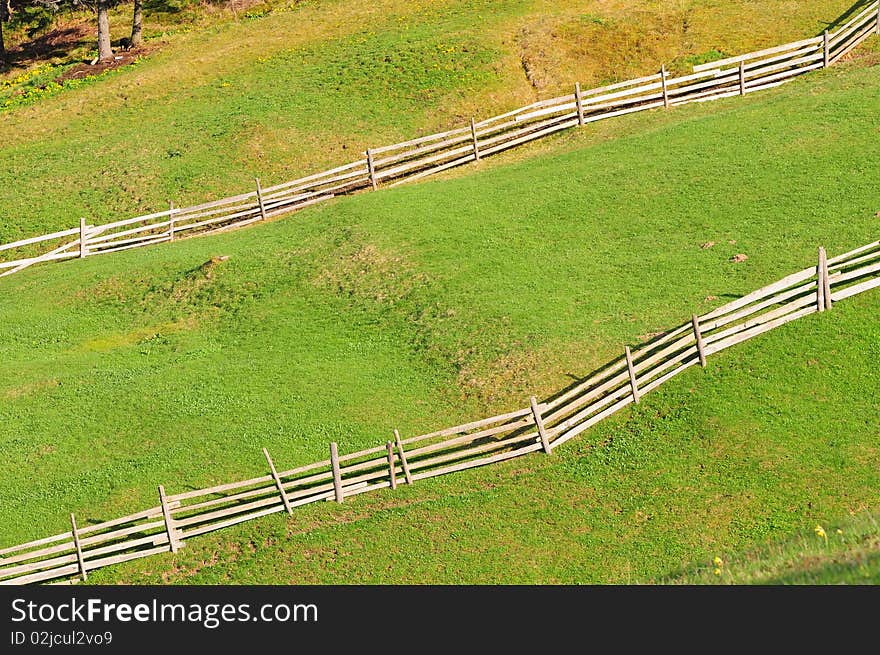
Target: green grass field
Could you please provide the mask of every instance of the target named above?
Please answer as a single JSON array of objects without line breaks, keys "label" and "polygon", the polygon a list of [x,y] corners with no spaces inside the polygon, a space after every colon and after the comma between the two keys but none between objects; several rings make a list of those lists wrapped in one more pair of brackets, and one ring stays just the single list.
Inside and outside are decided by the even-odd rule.
[{"label": "green grass field", "polygon": [[[591,372],[633,341],[811,264],[820,243],[833,255],[877,238],[879,198],[875,182],[880,69],[854,62],[752,97],[623,118],[609,126],[581,130],[431,182],[345,198],[254,229],[30,270],[0,281],[0,441],[5,453],[0,481],[0,542],[10,544],[65,529],[70,510],[84,523],[155,505],[157,483],[174,492],[263,473],[262,445],[282,468],[323,458],[331,439],[345,452],[382,443],[396,426],[407,436],[523,405],[530,394],[545,395]],[[699,580],[715,556],[732,562],[822,525],[844,525],[849,515],[880,509],[878,372],[880,294],[868,293],[719,355],[705,372],[692,370],[551,456],[527,458],[337,505],[312,506],[191,541],[182,552],[94,573],[96,582],[618,582]],[[44,212],[22,213],[16,229],[46,229],[68,212],[71,195],[112,203],[101,190],[121,184],[111,173],[75,192],[70,157],[99,119],[92,112],[76,119],[61,110],[79,90],[11,114],[2,130],[12,130],[29,113],[46,119],[3,151],[10,162],[32,161],[44,186],[3,187],[23,210],[39,190]],[[164,187],[227,193],[248,174],[222,136],[198,130],[224,90],[204,87],[187,97],[200,112],[155,117],[191,141],[211,178],[192,173],[187,156],[143,158],[125,153],[125,126],[109,124],[106,156],[124,171],[138,164],[151,173],[132,177],[132,189]],[[420,119],[416,110],[403,125],[390,113],[401,98],[387,92],[364,123],[413,130]],[[125,87],[122,74],[91,89],[99,100]],[[217,130],[230,123],[218,107]],[[293,150],[276,159],[297,162]],[[467,92],[450,81],[449,94]],[[230,260],[204,265],[217,254]]]}]

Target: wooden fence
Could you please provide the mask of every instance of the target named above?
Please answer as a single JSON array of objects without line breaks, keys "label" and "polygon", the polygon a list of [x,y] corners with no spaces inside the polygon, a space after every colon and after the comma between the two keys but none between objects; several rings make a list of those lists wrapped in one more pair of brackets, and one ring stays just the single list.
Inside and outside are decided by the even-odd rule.
[{"label": "wooden fence", "polygon": [[874,2],[832,33],[693,67],[692,75],[669,77],[665,67],[657,74],[584,91],[576,83],[573,94],[545,100],[456,129],[365,151],[364,159],[300,179],[264,188],[257,179],[254,191],[186,208],[170,206],[167,210],[96,226],[81,219],[79,227],[0,245],[0,258],[4,252],[13,259],[0,262],[0,276],[13,274],[36,263],[72,259],[172,241],[199,232],[213,232],[239,227],[284,214],[334,197],[384,185],[393,186],[474,161],[566,129],[625,114],[745,94],[778,86],[797,76],[833,64],[874,33],[880,33],[880,2]]},{"label": "wooden fence", "polygon": [[246,480],[170,495],[159,485],[157,506],[124,517],[79,528],[72,513],[70,531],[0,550],[0,584],[24,584],[63,579],[87,578],[88,572],[106,566],[169,551],[175,552],[193,537],[253,519],[319,501],[343,502],[346,498],[376,490],[414,484],[428,478],[519,457],[539,450],[547,454],[590,427],[630,404],[693,365],[705,366],[708,356],[806,315],[830,310],[835,302],[880,286],[880,240],[829,260],[821,247],[816,264],[686,322],[632,349],[627,346],[621,356],[592,376],[540,404],[533,396],[528,406],[504,414],[404,439],[394,430],[392,439],[375,447],[340,456],[335,443],[329,444],[329,459],[279,472],[267,449],[263,449],[268,474]]}]

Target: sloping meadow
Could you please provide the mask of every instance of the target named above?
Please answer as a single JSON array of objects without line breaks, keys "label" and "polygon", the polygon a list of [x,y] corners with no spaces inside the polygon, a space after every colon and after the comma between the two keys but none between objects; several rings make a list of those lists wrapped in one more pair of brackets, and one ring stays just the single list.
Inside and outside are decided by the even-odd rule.
[{"label": "sloping meadow", "polygon": [[[84,524],[156,504],[158,483],[172,493],[267,473],[260,447],[267,446],[280,470],[327,458],[328,441],[338,441],[342,454],[381,443],[396,426],[404,437],[523,406],[529,395],[543,396],[583,376],[650,335],[815,262],[817,244],[833,255],[877,238],[876,162],[867,143],[876,130],[877,70],[842,68],[757,98],[682,109],[675,116],[650,114],[632,120],[628,137],[589,147],[561,139],[562,151],[460,178],[334,201],[289,220],[235,233],[33,271],[3,281],[2,396],[2,538],[5,545],[64,530],[72,510]],[[512,571],[521,580],[599,579],[599,553],[612,560],[608,575],[624,576],[624,560],[641,572],[668,570],[711,544],[747,545],[812,518],[811,512],[840,513],[878,500],[868,451],[876,446],[876,376],[868,367],[876,341],[875,298],[869,293],[827,316],[813,317],[757,339],[704,375],[692,370],[635,412],[574,440],[555,458],[425,482],[403,492],[406,502],[427,502],[413,515],[394,511],[344,529],[326,526],[327,507],[306,509],[313,534],[301,532],[284,555],[290,580],[389,579],[369,567],[391,543],[377,538],[366,554],[344,546],[363,542],[363,530],[392,530],[399,557],[420,540],[419,529],[446,544],[408,573],[409,580],[502,580],[489,555],[512,538],[510,519],[520,517],[524,546],[550,568]],[[455,546],[427,523],[487,523],[476,534],[487,545],[454,576],[447,568]],[[558,545],[576,540],[574,512],[593,519],[590,557],[580,566],[560,561]],[[278,541],[286,523],[276,517],[230,534],[259,543]],[[323,552],[342,543],[343,561],[329,574],[305,562],[303,552]],[[269,564],[243,556],[240,570],[225,562],[234,579],[270,580]],[[185,563],[204,558],[226,537],[205,537],[205,544],[177,555]],[[716,511],[698,526],[690,520],[687,498],[706,506],[712,496]],[[363,499],[340,511],[352,521],[384,501]],[[680,497],[662,494],[648,480],[666,470]],[[715,474],[713,485],[702,487],[692,468],[696,457]],[[828,424],[828,436],[811,451],[817,415]],[[539,489],[547,510],[522,513]],[[652,564],[649,541],[669,546]],[[713,401],[688,402],[702,388]],[[804,339],[815,345],[813,355],[803,355]],[[550,522],[547,535],[528,527]],[[461,498],[481,499],[471,511]]]}]

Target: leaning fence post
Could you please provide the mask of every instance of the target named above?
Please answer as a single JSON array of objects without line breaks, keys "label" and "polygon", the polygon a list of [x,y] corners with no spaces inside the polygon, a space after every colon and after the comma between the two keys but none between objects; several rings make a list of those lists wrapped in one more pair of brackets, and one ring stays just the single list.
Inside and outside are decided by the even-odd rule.
[{"label": "leaning fence post", "polygon": [[174,203],[172,200],[169,204],[169,231],[170,241],[173,242],[175,235],[175,217],[174,219],[175,209]]},{"label": "leaning fence post", "polygon": [[80,241],[79,246],[80,258],[83,258],[87,256],[87,252],[86,241],[87,237],[86,224],[86,220],[83,216],[80,219]]},{"label": "leaning fence post", "polygon": [[398,430],[394,429],[395,442],[398,454],[400,458],[402,467],[407,484],[413,484],[413,479],[408,464]]},{"label": "leaning fence post", "polygon": [[72,529],[72,534],[74,545],[76,550],[77,558],[81,576],[83,581],[86,581],[87,577],[83,555],[74,514],[71,512],[70,517]]},{"label": "leaning fence post", "polygon": [[182,545],[177,535],[177,531],[174,527],[169,505],[166,498],[165,490],[163,485],[158,485],[160,500],[171,552],[176,553]]},{"label": "leaning fence post", "polygon": [[744,96],[746,92],[745,66],[745,62],[741,61],[739,67],[740,96]]},{"label": "leaning fence post", "polygon": [[575,97],[577,109],[578,117],[578,122],[579,126],[585,125],[583,104],[580,83],[576,81],[575,86]]},{"label": "leaning fence post", "polygon": [[637,405],[640,401],[640,395],[637,383],[636,373],[634,367],[630,347],[626,345],[625,350],[626,361],[628,369],[633,399]]},{"label": "leaning fence post", "polygon": [[662,90],[664,106],[667,110],[670,106],[667,84],[667,72],[664,64],[661,68],[661,74]]},{"label": "leaning fence post", "polygon": [[389,468],[390,482],[390,486],[392,490],[397,488],[395,465],[395,456],[391,440],[386,442],[387,457]]},{"label": "leaning fence post", "polygon": [[257,198],[261,216],[262,220],[266,220],[266,214],[264,202],[262,194],[262,190],[259,178],[255,178]]},{"label": "leaning fence post", "polygon": [[338,445],[334,442],[330,442],[331,460],[331,464],[335,498],[336,502],[341,503],[343,502],[344,498],[342,487],[341,475],[338,452]]},{"label": "leaning fence post", "polygon": [[264,446],[262,449],[265,457],[270,468],[271,474],[275,482],[282,499],[283,503],[288,514],[292,514],[292,509],[280,478],[277,472],[273,462],[266,448]]},{"label": "leaning fence post", "polygon": [[692,323],[701,367],[706,368],[706,359],[704,343],[698,318],[696,314],[692,314]]},{"label": "leaning fence post", "polygon": [[819,247],[818,252],[817,277],[817,312],[824,312],[826,308],[825,289],[826,289],[824,277],[825,272],[825,268],[823,260],[824,252],[824,248]]},{"label": "leaning fence post", "polygon": [[823,287],[823,292],[825,309],[828,310],[832,309],[832,303],[830,283],[830,278],[826,251],[824,247],[820,247],[819,250],[820,265],[822,270],[821,282]]},{"label": "leaning fence post", "polygon": [[827,68],[829,66],[830,58],[830,42],[829,31],[825,29],[823,39],[823,67]]},{"label": "leaning fence post", "polygon": [[369,175],[370,180],[373,191],[377,190],[377,183],[375,173],[375,169],[373,155],[371,149],[367,149],[366,152]]},{"label": "leaning fence post", "polygon": [[535,396],[530,396],[530,405],[533,416],[539,435],[542,446],[546,454],[551,454],[551,446],[545,428],[539,407]]},{"label": "leaning fence post", "polygon": [[476,130],[475,124],[475,120],[472,116],[470,123],[475,161],[480,161],[480,157],[478,140]]}]

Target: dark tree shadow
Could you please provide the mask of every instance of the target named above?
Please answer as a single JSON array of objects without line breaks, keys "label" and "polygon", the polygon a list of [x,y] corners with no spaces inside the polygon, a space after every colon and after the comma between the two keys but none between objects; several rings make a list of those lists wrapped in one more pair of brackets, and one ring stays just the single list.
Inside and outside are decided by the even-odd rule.
[{"label": "dark tree shadow", "polygon": [[826,29],[832,31],[845,23],[868,6],[874,0],[857,0],[845,13],[826,23]]},{"label": "dark tree shadow", "polygon": [[52,29],[41,35],[8,50],[4,58],[0,60],[0,70],[5,72],[14,68],[21,68],[31,61],[55,58],[63,58],[76,48],[81,46],[91,40],[90,31],[86,25],[76,26]]}]

